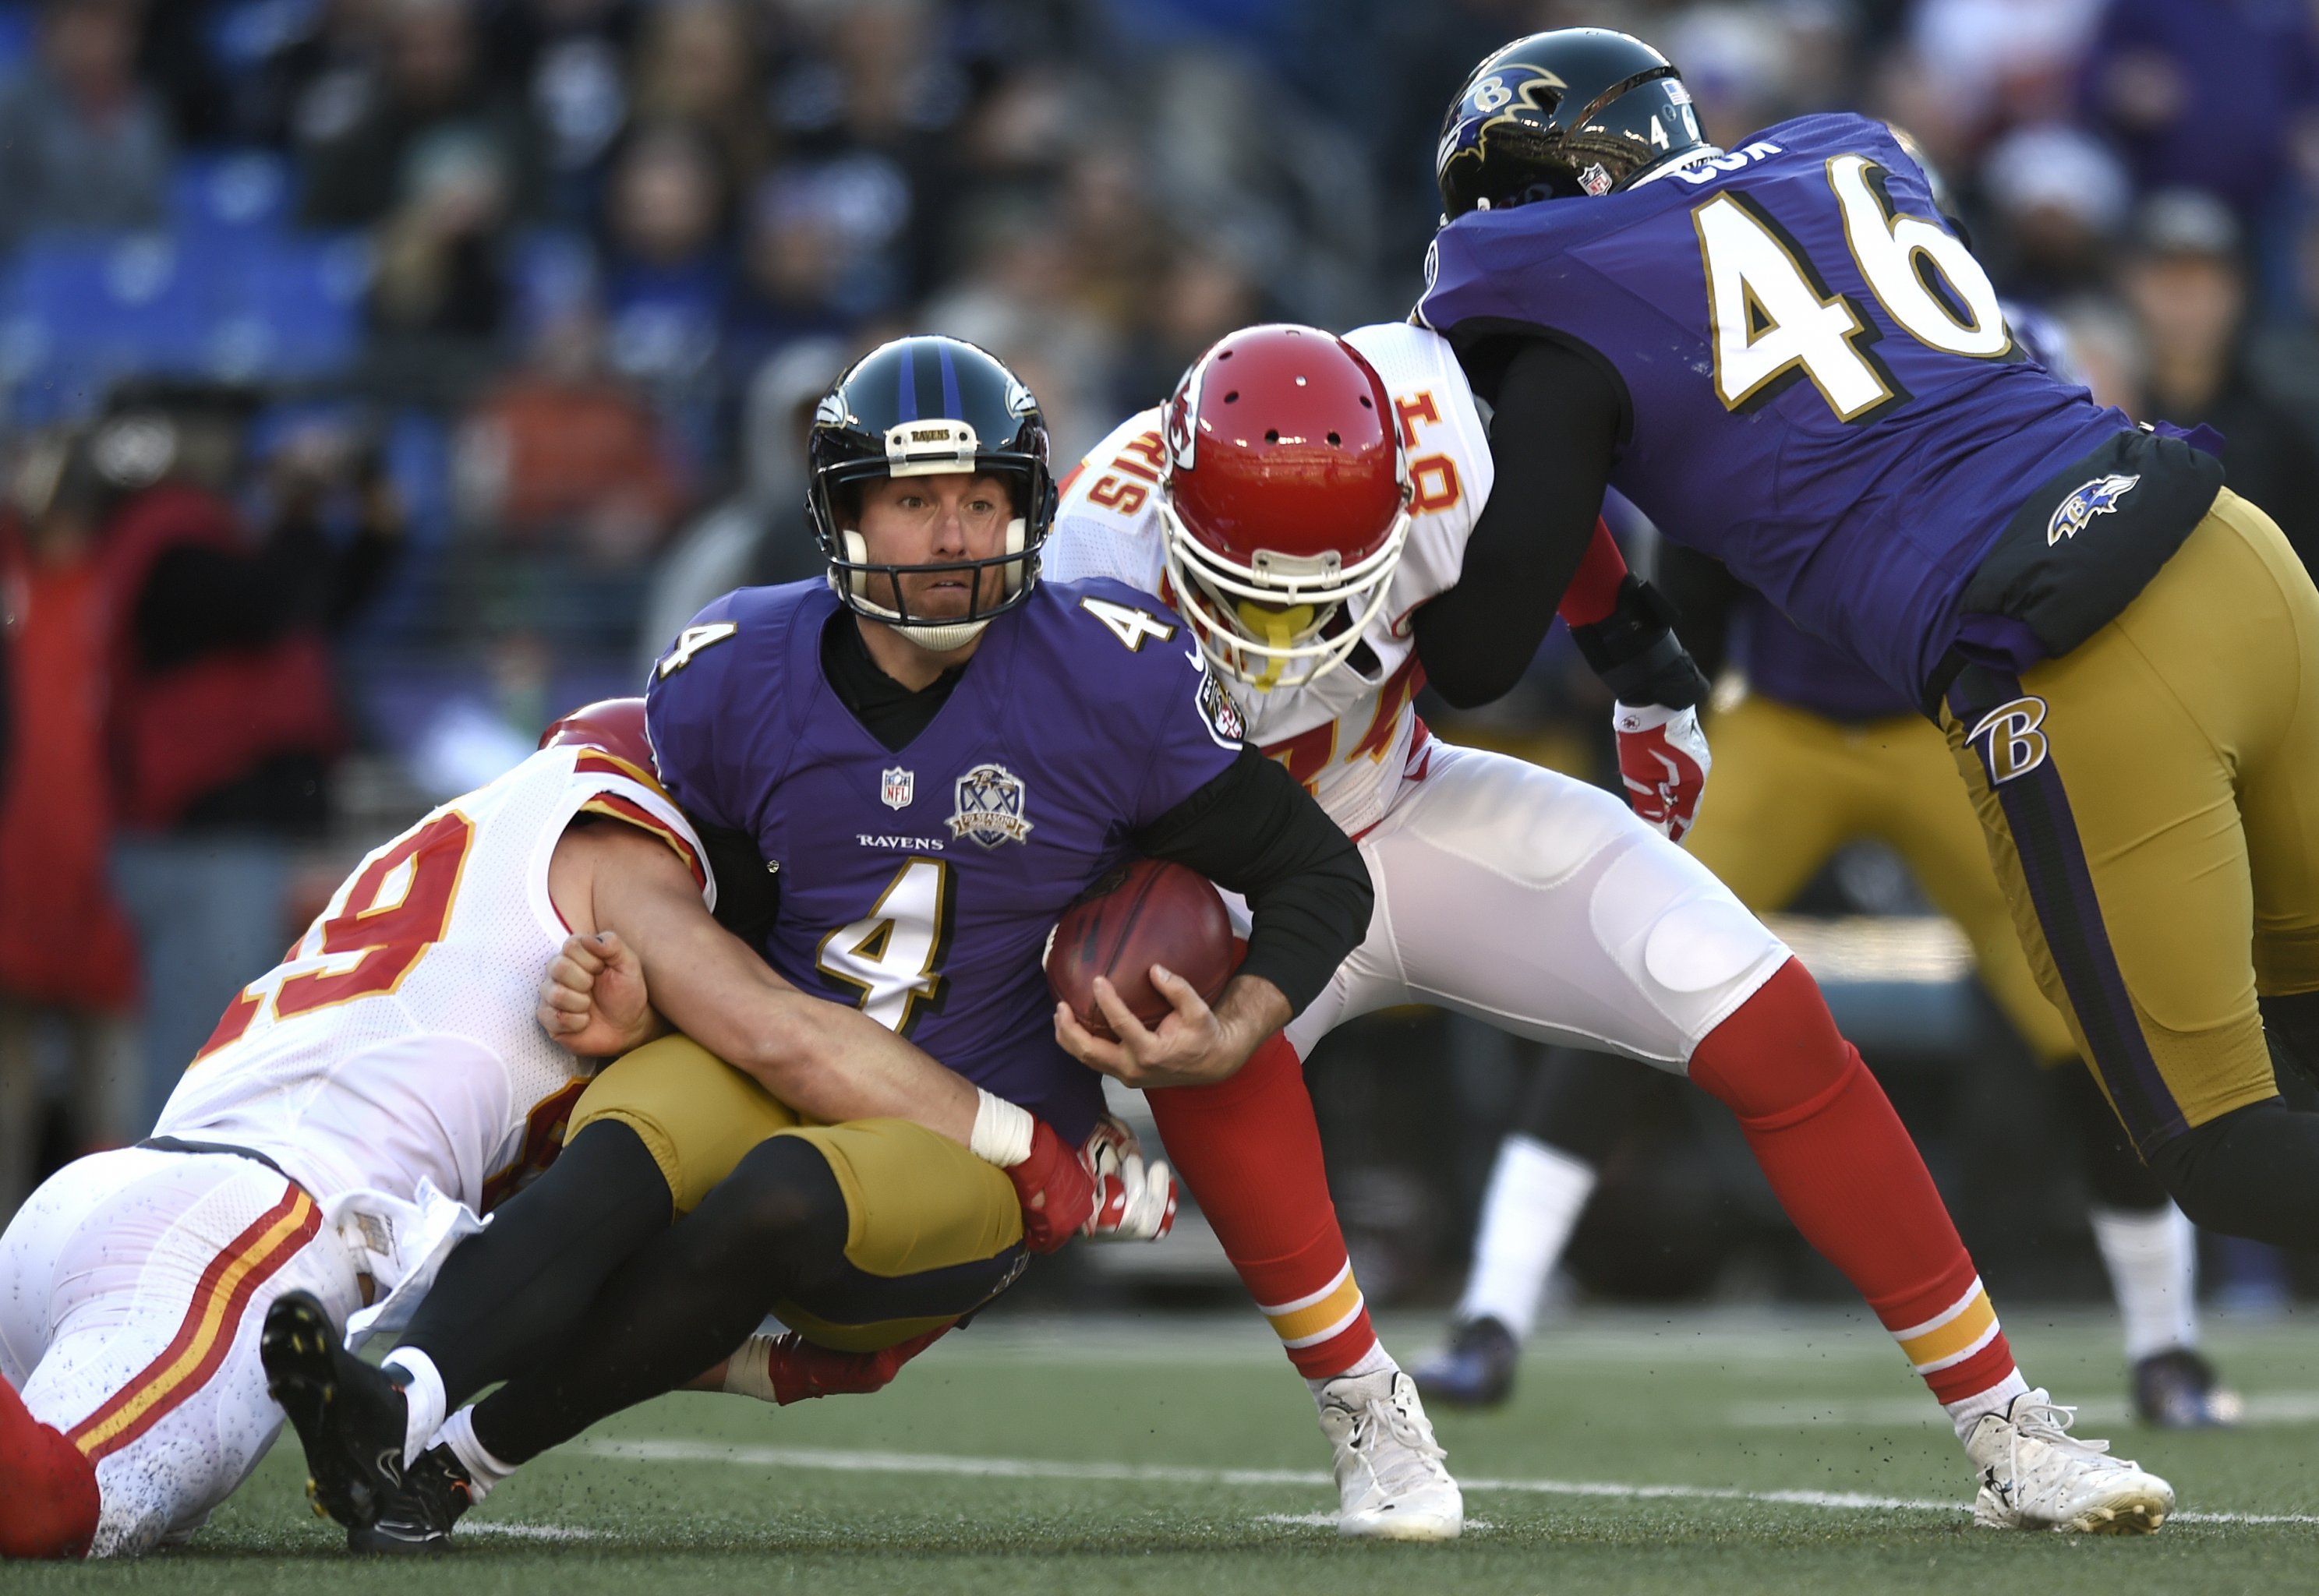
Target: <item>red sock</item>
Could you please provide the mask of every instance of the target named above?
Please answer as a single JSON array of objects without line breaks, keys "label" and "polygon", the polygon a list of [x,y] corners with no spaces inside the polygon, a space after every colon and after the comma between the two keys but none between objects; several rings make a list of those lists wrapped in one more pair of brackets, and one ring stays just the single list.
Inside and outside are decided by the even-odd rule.
[{"label": "red sock", "polygon": [[1212,1086],[1158,1089],[1146,1093],[1169,1159],[1184,1178],[1244,1284],[1282,1340],[1291,1360],[1308,1379],[1326,1379],[1348,1370],[1377,1345],[1329,1195],[1318,1129],[1298,1059],[1284,1037],[1275,1034],[1234,1077]]},{"label": "red sock", "polygon": [[1795,1226],[1860,1292],[1941,1402],[1957,1402],[1993,1387],[2014,1372],[2015,1363],[1992,1307],[1917,1150],[1855,1049],[1840,1035],[1816,984],[1799,961],[1791,960],[1698,1047],[1691,1061],[1691,1078],[1733,1109],[1762,1169]]},{"label": "red sock", "polygon": [[94,1469],[77,1447],[55,1429],[34,1419],[9,1384],[0,1379],[0,1558],[79,1558],[86,1555],[98,1524],[100,1498]]}]

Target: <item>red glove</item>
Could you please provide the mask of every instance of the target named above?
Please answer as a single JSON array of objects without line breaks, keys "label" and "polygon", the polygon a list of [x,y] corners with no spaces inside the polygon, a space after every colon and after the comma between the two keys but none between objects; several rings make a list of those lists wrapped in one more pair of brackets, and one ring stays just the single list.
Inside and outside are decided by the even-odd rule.
[{"label": "red glove", "polygon": [[1074,1155],[1048,1123],[1034,1119],[1031,1151],[1025,1159],[1002,1171],[1015,1186],[1022,1211],[1025,1243],[1033,1253],[1055,1251],[1093,1222],[1099,1207],[1095,1179],[1085,1159]]},{"label": "red glove", "polygon": [[1672,709],[1655,705],[1638,708],[1617,704],[1613,716],[1622,780],[1634,812],[1673,841],[1680,843],[1694,821],[1712,761],[1695,708]]},{"label": "red glove", "polygon": [[1099,1120],[1079,1155],[1094,1183],[1097,1208],[1085,1230],[1089,1238],[1100,1240],[1157,1240],[1169,1234],[1178,1212],[1178,1197],[1172,1175],[1164,1160],[1145,1161],[1131,1128],[1108,1114]]},{"label": "red glove", "polygon": [[[759,1341],[764,1343],[767,1358],[765,1379],[778,1405],[835,1394],[868,1394],[880,1390],[893,1379],[902,1366],[954,1326],[949,1324],[880,1351],[850,1353],[833,1350],[808,1343],[794,1330],[772,1338],[756,1336],[740,1356],[746,1357]],[[728,1375],[727,1389],[735,1388]]]}]

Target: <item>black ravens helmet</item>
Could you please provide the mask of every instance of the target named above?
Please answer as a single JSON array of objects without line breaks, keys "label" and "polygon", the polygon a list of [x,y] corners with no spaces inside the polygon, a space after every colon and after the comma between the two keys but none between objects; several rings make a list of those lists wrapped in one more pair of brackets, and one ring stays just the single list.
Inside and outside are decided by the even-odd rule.
[{"label": "black ravens helmet", "polygon": [[[1040,548],[1051,529],[1056,502],[1044,419],[1031,391],[997,357],[963,339],[918,335],[888,342],[844,371],[818,405],[809,434],[808,516],[830,567],[829,581],[844,603],[861,615],[904,628],[912,639],[938,653],[961,646],[993,618],[1023,602],[1037,581]],[[964,472],[991,474],[1007,482],[1015,507],[1004,552],[989,557],[916,566],[873,564],[859,534],[852,529],[861,484],[873,479]],[[915,619],[907,612],[899,572],[976,572],[968,615]],[[995,565],[1003,571],[999,597],[986,605],[979,573]]]},{"label": "black ravens helmet", "polygon": [[1621,188],[1676,156],[1705,145],[1691,97],[1675,68],[1654,48],[1631,36],[1606,29],[1572,28],[1533,34],[1504,46],[1475,67],[1446,113],[1435,167],[1446,221],[1477,209],[1501,208],[1540,200],[1604,194]]}]

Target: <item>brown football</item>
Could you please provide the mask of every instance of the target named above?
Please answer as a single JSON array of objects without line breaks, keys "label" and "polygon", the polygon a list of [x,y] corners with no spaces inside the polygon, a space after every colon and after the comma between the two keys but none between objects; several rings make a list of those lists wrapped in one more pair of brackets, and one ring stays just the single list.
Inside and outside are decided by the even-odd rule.
[{"label": "brown football", "polygon": [[1149,979],[1150,968],[1157,962],[1191,983],[1211,1005],[1217,1000],[1238,963],[1239,952],[1223,899],[1213,883],[1184,865],[1142,859],[1105,873],[1067,909],[1052,933],[1044,961],[1051,989],[1095,1035],[1109,1039],[1114,1035],[1093,998],[1093,980],[1098,974],[1108,978],[1123,1002],[1146,1024],[1157,1024],[1173,1007]]}]

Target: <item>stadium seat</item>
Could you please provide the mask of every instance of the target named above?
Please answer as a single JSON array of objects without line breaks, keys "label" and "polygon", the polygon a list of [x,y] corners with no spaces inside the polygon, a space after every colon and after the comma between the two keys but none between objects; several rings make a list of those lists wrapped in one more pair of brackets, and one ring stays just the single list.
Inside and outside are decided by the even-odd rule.
[{"label": "stadium seat", "polygon": [[286,157],[266,150],[236,150],[181,157],[172,177],[171,212],[175,230],[187,248],[238,248],[254,239],[271,244],[286,231],[293,193],[292,176]]},{"label": "stadium seat", "polygon": [[269,236],[253,231],[233,250],[195,248],[189,235],[53,237],[31,239],[0,280],[0,383],[11,392],[16,419],[32,423],[92,410],[111,383],[127,374],[151,374],[265,381],[317,377],[345,367],[359,351],[370,257],[360,237]]}]

